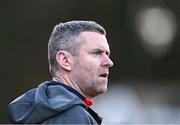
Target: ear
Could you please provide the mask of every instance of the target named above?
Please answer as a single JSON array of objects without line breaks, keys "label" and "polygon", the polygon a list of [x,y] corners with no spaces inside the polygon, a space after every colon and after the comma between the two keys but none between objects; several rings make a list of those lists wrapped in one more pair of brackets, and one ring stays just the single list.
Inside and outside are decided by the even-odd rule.
[{"label": "ear", "polygon": [[56,59],[60,67],[64,69],[64,70],[71,71],[72,67],[72,56],[69,52],[65,51],[59,51],[56,55]]}]

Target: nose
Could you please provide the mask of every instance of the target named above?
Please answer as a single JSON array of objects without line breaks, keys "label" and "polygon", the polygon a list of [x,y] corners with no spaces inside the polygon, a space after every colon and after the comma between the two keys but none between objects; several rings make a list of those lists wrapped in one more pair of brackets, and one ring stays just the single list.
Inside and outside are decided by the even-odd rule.
[{"label": "nose", "polygon": [[110,57],[106,55],[104,60],[102,64],[103,66],[107,66],[109,68],[113,66],[113,62],[110,58]]}]

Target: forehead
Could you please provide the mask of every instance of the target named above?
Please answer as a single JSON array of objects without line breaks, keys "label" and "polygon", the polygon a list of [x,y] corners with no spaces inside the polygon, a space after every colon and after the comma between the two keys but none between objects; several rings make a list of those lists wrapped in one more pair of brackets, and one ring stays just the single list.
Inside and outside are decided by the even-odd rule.
[{"label": "forehead", "polygon": [[84,43],[82,45],[83,48],[96,49],[98,48],[103,50],[110,51],[108,42],[107,41],[106,36],[100,33],[96,32],[95,32],[89,31],[91,32],[82,32],[80,33],[80,37],[82,38]]}]

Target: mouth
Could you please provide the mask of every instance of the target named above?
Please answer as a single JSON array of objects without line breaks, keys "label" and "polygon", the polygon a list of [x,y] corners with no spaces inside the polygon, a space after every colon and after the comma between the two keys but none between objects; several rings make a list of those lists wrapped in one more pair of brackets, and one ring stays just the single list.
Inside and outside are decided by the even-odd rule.
[{"label": "mouth", "polygon": [[99,75],[101,78],[108,78],[108,73],[103,73]]}]

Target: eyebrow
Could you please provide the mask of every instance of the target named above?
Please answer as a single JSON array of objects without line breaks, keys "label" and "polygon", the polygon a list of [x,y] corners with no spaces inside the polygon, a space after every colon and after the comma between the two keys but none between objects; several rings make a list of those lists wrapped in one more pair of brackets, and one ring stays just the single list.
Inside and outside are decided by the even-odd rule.
[{"label": "eyebrow", "polygon": [[102,50],[104,49],[96,48],[98,49],[94,49],[90,52],[103,52],[101,53],[105,52],[106,54],[106,55],[110,56],[110,51]]}]

